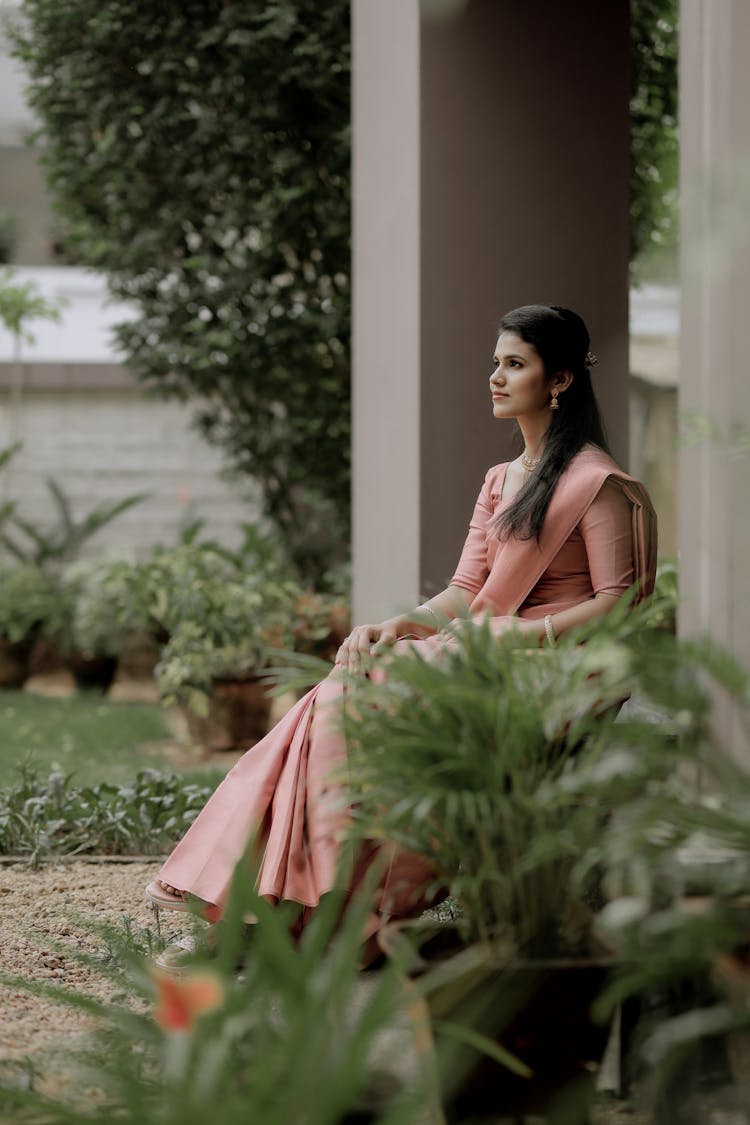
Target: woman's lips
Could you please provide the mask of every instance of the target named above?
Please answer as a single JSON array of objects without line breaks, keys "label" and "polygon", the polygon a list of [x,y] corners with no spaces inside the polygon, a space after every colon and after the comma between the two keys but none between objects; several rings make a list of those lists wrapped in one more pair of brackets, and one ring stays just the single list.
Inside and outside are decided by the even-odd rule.
[{"label": "woman's lips", "polygon": [[492,392],[492,398],[494,399],[505,398],[510,396],[506,393],[502,392],[498,392],[494,391],[496,392]]}]

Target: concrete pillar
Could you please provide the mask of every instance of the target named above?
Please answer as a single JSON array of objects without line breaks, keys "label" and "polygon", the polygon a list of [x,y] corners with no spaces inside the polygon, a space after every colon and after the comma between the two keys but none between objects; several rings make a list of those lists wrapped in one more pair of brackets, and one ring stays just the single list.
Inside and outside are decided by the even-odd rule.
[{"label": "concrete pillar", "polygon": [[[705,634],[724,645],[750,666],[750,407],[747,322],[750,303],[750,74],[745,57],[750,36],[750,4],[745,0],[682,0],[680,21],[682,285],[680,406],[686,433],[680,456],[679,517],[681,607],[680,630],[684,635]],[[747,744],[726,706],[719,715],[723,733],[750,764]]]},{"label": "concrete pillar", "polygon": [[353,84],[353,369],[352,392],[354,620],[361,621],[385,617],[401,605],[414,604],[420,585],[420,503],[421,481],[420,436],[420,236],[419,13],[417,0],[354,0],[352,11]]},{"label": "concrete pillar", "polygon": [[510,456],[513,426],[492,420],[487,383],[498,320],[506,309],[533,302],[564,304],[578,310],[587,321],[600,362],[595,378],[615,454],[624,465],[627,457],[627,402],[629,90],[628,0],[580,0],[574,6],[551,0],[468,0],[451,19],[430,19],[417,0],[353,0],[354,126],[354,522],[355,618],[378,618],[443,587],[451,576],[486,468]]}]

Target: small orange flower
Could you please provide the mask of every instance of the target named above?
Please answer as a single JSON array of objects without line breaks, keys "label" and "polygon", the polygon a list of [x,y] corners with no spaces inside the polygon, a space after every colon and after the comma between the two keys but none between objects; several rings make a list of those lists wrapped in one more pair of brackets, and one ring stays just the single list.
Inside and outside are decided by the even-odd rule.
[{"label": "small orange flower", "polygon": [[224,988],[221,978],[210,970],[187,972],[179,978],[158,970],[151,973],[156,989],[157,997],[154,1018],[161,1028],[167,1031],[190,1031],[194,1028],[197,1018],[220,1007],[224,999]]}]

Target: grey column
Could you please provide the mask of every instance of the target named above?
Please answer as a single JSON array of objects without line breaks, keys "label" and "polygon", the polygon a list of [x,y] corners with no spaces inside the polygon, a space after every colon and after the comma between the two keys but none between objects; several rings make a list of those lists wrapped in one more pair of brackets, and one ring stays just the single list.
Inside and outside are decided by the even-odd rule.
[{"label": "grey column", "polygon": [[[707,634],[750,664],[750,411],[747,322],[750,305],[750,71],[747,66],[747,46],[750,41],[750,4],[745,0],[681,0],[681,164],[682,280],[680,405],[685,429],[679,472],[679,523],[681,604],[680,631],[684,634]],[[747,745],[726,704],[719,715],[723,733],[750,763]]]},{"label": "grey column", "polygon": [[355,616],[360,620],[382,616],[444,586],[452,574],[475,498],[487,467],[511,456],[514,426],[492,420],[487,384],[498,321],[505,309],[532,302],[567,304],[586,318],[600,362],[596,377],[615,455],[625,464],[627,445],[628,139],[629,50],[627,0],[580,0],[574,5],[548,0],[470,0],[453,19],[436,20],[420,14],[418,0],[354,0],[354,512]]},{"label": "grey column", "polygon": [[419,587],[420,531],[420,303],[419,16],[417,0],[355,0],[352,7],[353,85],[353,528],[354,620],[380,619],[402,606],[414,605]]}]

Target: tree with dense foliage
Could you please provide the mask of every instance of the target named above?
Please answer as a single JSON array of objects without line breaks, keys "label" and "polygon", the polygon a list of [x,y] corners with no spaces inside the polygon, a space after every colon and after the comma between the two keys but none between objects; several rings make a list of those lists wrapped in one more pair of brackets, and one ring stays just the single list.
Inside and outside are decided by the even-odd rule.
[{"label": "tree with dense foliage", "polygon": [[349,467],[350,205],[349,0],[183,0],[180,4],[143,0],[26,0],[13,41],[30,79],[29,100],[40,122],[37,136],[67,246],[78,261],[105,272],[113,294],[134,304],[139,314],[116,333],[126,363],[154,393],[190,401],[203,434],[223,448],[232,468],[259,481],[268,515],[283,532],[301,569],[310,576],[348,551]]},{"label": "tree with dense foliage", "polygon": [[676,248],[678,237],[678,220],[677,203],[679,154],[678,127],[678,0],[631,0],[632,85],[631,94],[631,257],[655,258],[668,263]]}]

